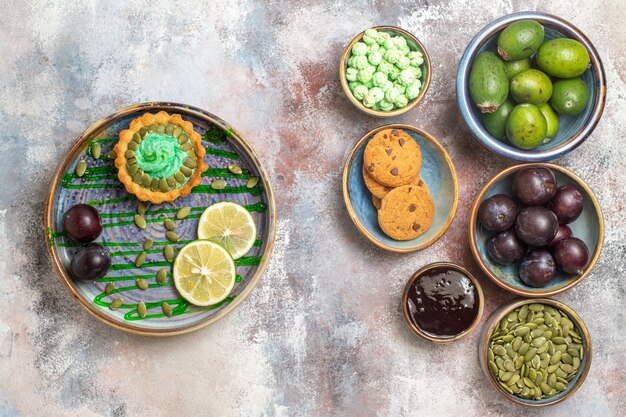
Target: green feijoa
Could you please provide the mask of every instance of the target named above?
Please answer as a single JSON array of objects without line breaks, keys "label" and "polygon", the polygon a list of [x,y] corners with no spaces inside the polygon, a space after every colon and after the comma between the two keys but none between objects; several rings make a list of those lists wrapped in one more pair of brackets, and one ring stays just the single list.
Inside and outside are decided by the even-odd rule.
[{"label": "green feijoa", "polygon": [[166,238],[170,241],[175,243],[180,241],[180,239],[178,235],[174,232],[173,231],[169,231],[165,233]]},{"label": "green feijoa", "polygon": [[217,190],[221,190],[225,188],[226,186],[226,181],[222,179],[218,180],[216,180],[211,183],[211,188]]},{"label": "green feijoa", "polygon": [[532,149],[542,144],[547,132],[547,125],[546,120],[540,111],[538,107],[532,104],[524,103],[526,104],[519,104],[513,108],[507,120],[506,127],[506,135],[510,143],[521,149]]},{"label": "green feijoa", "polygon": [[176,229],[176,225],[175,222],[168,218],[167,217],[164,221],[164,226],[165,226],[167,230],[172,231]]},{"label": "green feijoa", "polygon": [[144,229],[147,227],[147,224],[144,217],[138,214],[136,215],[134,215],[134,221],[135,223],[139,228]]},{"label": "green feijoa", "polygon": [[97,142],[95,142],[91,147],[91,153],[94,159],[99,159],[101,155],[101,145]]},{"label": "green feijoa", "polygon": [[139,134],[142,138],[145,137],[148,132],[148,131],[147,127],[144,127],[140,128],[140,129],[138,133],[139,133]]},{"label": "green feijoa", "polygon": [[136,267],[141,267],[145,261],[146,259],[146,253],[147,252],[143,251],[136,257],[135,264]]},{"label": "green feijoa", "polygon": [[162,192],[168,192],[170,189],[168,184],[166,180],[164,179],[160,179],[159,182],[159,190]]},{"label": "green feijoa", "polygon": [[166,125],[164,124],[160,124],[157,126],[157,130],[156,132],[160,134],[164,134],[165,133]]},{"label": "green feijoa", "polygon": [[164,314],[168,317],[172,316],[172,309],[170,305],[166,302],[163,302],[162,306],[162,310]]},{"label": "green feijoa", "polygon": [[143,248],[144,250],[148,250],[152,247],[154,243],[152,239],[150,238],[148,238],[144,240],[143,244]]},{"label": "green feijoa", "polygon": [[165,132],[166,134],[171,136],[175,127],[175,125],[169,124],[167,124],[165,128]]},{"label": "green feijoa", "polygon": [[184,145],[182,144],[188,143],[189,139],[189,137],[186,133],[182,133],[178,138],[178,140],[179,144]]},{"label": "green feijoa", "polygon": [[513,374],[513,375],[509,380],[507,384],[508,386],[512,386],[516,384],[520,379],[521,378],[519,374]]},{"label": "green feijoa", "polygon": [[157,178],[153,178],[150,185],[150,189],[153,191],[157,191],[159,188],[159,179]]},{"label": "green feijoa", "polygon": [[173,177],[168,177],[166,180],[167,183],[171,190],[176,188],[176,179],[172,176]]},{"label": "green feijoa", "polygon": [[509,80],[519,73],[523,71],[531,68],[531,58],[523,58],[523,59],[511,61],[504,61],[505,69],[506,73]]},{"label": "green feijoa", "polygon": [[145,290],[148,288],[148,283],[145,279],[141,278],[140,278],[136,280],[136,284],[140,289]]},{"label": "green feijoa", "polygon": [[497,139],[502,140],[506,139],[506,119],[508,119],[509,115],[515,106],[515,103],[511,99],[507,99],[498,109],[492,113],[485,113],[482,115],[483,121],[483,125],[492,136]]},{"label": "green feijoa", "polygon": [[529,327],[525,326],[522,326],[515,329],[514,335],[522,337],[529,333],[530,330]]},{"label": "green feijoa", "polygon": [[132,139],[133,142],[140,143],[142,140],[142,136],[137,132],[138,133],[134,133]]},{"label": "green feijoa", "polygon": [[178,139],[183,132],[183,130],[180,126],[176,126],[173,130],[172,132],[172,136],[177,139]]},{"label": "green feijoa", "polygon": [[106,285],[105,290],[105,294],[110,295],[113,291],[115,288],[115,286],[113,282],[110,282]]},{"label": "green feijoa", "polygon": [[497,110],[505,101],[509,92],[509,85],[504,64],[500,58],[495,54],[488,51],[484,51],[477,56],[474,60],[471,67],[469,77],[469,92],[472,99],[482,113],[491,113]]},{"label": "green feijoa", "polygon": [[498,368],[494,361],[489,361],[489,367],[493,375],[497,375],[498,373]]},{"label": "green feijoa", "polygon": [[165,269],[161,269],[157,272],[156,277],[156,279],[157,283],[162,284],[164,283],[167,277],[167,270]]},{"label": "green feijoa", "polygon": [[539,49],[536,56],[536,62],[538,67],[549,75],[564,79],[577,77],[583,74],[590,65],[590,60],[588,52],[583,44],[573,39],[565,38],[555,38],[544,43]]},{"label": "green feijoa", "polygon": [[81,177],[85,174],[87,167],[86,162],[83,160],[82,160],[78,162],[75,169],[75,173],[77,177]]},{"label": "green feijoa", "polygon": [[157,126],[158,128],[157,124],[154,124],[154,123],[150,125],[146,128],[148,128],[148,132],[156,132],[157,130]]},{"label": "green feijoa", "polygon": [[506,355],[506,350],[503,346],[499,345],[495,345],[494,347],[493,345],[493,350],[494,354],[499,355],[497,356],[502,356]]},{"label": "green feijoa", "polygon": [[141,184],[144,188],[148,188],[150,186],[151,182],[151,178],[149,174],[144,173],[144,174],[142,177]]},{"label": "green feijoa", "polygon": [[558,113],[562,115],[568,115],[572,116],[577,115],[584,110],[589,100],[589,92],[585,83],[581,78],[569,79],[559,80],[554,83],[554,91],[550,103],[553,109]]},{"label": "green feijoa", "polygon": [[542,25],[533,20],[519,20],[512,23],[503,30],[498,37],[498,43],[497,50],[499,55],[504,59],[508,61],[528,58],[538,50],[542,44],[544,37],[544,29]]},{"label": "green feijoa", "polygon": [[519,318],[521,322],[525,322],[529,312],[528,305],[526,305],[526,304],[519,308],[518,317]]},{"label": "green feijoa", "polygon": [[524,356],[528,351],[530,347],[530,344],[526,342],[523,342],[517,352],[518,352],[519,355]]},{"label": "green feijoa", "polygon": [[238,164],[232,163],[228,165],[228,170],[232,173],[238,175],[242,174],[243,170],[242,169]]},{"label": "green feijoa", "polygon": [[121,298],[116,298],[109,304],[109,308],[112,310],[116,310],[121,307],[121,306],[123,303],[123,299]]},{"label": "green feijoa", "polygon": [[174,174],[175,181],[176,180],[178,183],[183,184],[185,181],[185,176],[182,172],[178,171]]},{"label": "green feijoa", "polygon": [[174,260],[175,256],[175,251],[174,249],[171,245],[167,244],[164,248],[164,255],[167,261],[171,262]]},{"label": "green feijoa", "polygon": [[257,185],[259,181],[259,177],[255,176],[251,177],[250,177],[246,183],[246,187],[249,188],[253,188]]},{"label": "green feijoa", "polygon": [[184,151],[187,151],[192,149],[192,147],[191,143],[187,142],[183,144],[182,144],[180,148]]},{"label": "green feijoa", "polygon": [[546,338],[542,336],[536,338],[535,337],[531,343],[531,346],[538,348],[542,346],[546,343]]},{"label": "green feijoa", "polygon": [[141,318],[143,318],[145,317],[147,313],[147,309],[145,303],[142,301],[141,300],[138,304],[137,308],[138,314]]},{"label": "green feijoa", "polygon": [[504,366],[505,370],[511,372],[515,372],[516,368],[515,367],[515,363],[510,359],[506,359],[504,362]]},{"label": "green feijoa", "polygon": [[536,347],[530,347],[529,349],[524,356],[526,362],[528,362],[532,360],[536,355],[537,349]]},{"label": "green feijoa", "polygon": [[176,217],[179,220],[181,220],[185,218],[189,215],[191,210],[190,207],[186,206],[184,206],[177,212]]},{"label": "green feijoa", "polygon": [[138,144],[136,142],[132,141],[128,143],[127,148],[131,150],[136,151],[138,150]]},{"label": "green feijoa", "polygon": [[183,166],[180,167],[180,171],[185,177],[189,177],[192,175],[193,171],[189,168],[188,167],[183,165]]},{"label": "green feijoa", "polygon": [[510,82],[510,95],[517,103],[530,103],[538,106],[547,103],[551,98],[553,90],[553,86],[549,77],[544,73],[535,69],[529,69],[519,73],[512,78]]}]

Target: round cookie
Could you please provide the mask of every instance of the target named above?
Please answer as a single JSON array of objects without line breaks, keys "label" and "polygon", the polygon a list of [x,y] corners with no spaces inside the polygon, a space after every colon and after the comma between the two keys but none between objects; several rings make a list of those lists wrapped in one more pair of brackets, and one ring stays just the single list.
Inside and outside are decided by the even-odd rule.
[{"label": "round cookie", "polygon": [[374,180],[383,185],[391,187],[396,187],[409,184],[416,178],[418,178],[421,167],[422,159],[420,148],[418,144],[404,131],[397,129],[386,129],[377,133],[368,143],[364,152],[364,167]]},{"label": "round cookie", "polygon": [[362,172],[365,185],[366,185],[367,189],[371,192],[373,196],[377,197],[378,199],[382,199],[392,188],[379,183],[375,180],[369,175],[364,166]]},{"label": "round cookie", "polygon": [[417,238],[429,229],[433,222],[435,210],[434,203],[430,194],[428,188],[424,182],[420,180],[417,185],[408,185],[396,188],[389,192],[382,201],[382,205],[378,212],[378,221],[381,228],[385,234],[395,240],[411,240]]},{"label": "round cookie", "polygon": [[380,209],[382,205],[382,200],[379,198],[373,195],[372,196],[372,202],[376,209]]}]

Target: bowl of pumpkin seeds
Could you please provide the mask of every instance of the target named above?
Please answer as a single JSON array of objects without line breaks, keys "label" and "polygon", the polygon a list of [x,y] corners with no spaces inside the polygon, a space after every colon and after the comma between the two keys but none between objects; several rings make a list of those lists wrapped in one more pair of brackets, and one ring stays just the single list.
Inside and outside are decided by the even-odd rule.
[{"label": "bowl of pumpkin seeds", "polygon": [[554,404],[566,400],[578,390],[586,378],[591,364],[592,354],[592,346],[590,336],[586,326],[578,314],[565,304],[548,298],[515,300],[502,306],[493,313],[483,329],[479,347],[479,359],[486,377],[499,393],[512,402],[525,406],[540,407]]}]

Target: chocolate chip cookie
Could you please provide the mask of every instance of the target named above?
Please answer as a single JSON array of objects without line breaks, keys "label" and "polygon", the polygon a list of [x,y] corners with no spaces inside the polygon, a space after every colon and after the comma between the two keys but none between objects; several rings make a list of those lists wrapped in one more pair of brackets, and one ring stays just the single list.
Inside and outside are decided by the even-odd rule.
[{"label": "chocolate chip cookie", "polygon": [[416,185],[407,185],[396,188],[389,192],[382,200],[382,205],[378,212],[378,221],[383,232],[393,239],[398,240],[411,240],[417,238],[429,229],[434,219],[435,209],[433,200],[425,183],[420,179]]},{"label": "chocolate chip cookie", "polygon": [[364,152],[364,168],[371,177],[380,184],[390,187],[397,187],[409,184],[418,178],[421,167],[422,159],[420,148],[418,144],[404,131],[397,129],[386,129],[377,133],[368,143]]},{"label": "chocolate chip cookie", "polygon": [[373,196],[377,197],[378,199],[382,199],[388,192],[392,190],[392,188],[385,185],[380,184],[369,175],[364,165],[362,173],[365,185],[366,185],[367,189],[371,192]]}]

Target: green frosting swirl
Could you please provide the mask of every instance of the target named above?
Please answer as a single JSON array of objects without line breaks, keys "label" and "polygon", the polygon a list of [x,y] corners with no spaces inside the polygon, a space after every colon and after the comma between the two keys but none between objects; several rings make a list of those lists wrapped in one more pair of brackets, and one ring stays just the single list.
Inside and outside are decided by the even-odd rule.
[{"label": "green frosting swirl", "polygon": [[177,140],[170,135],[151,132],[146,135],[144,139],[140,142],[138,149],[135,153],[135,157],[137,160],[138,167],[148,174],[152,178],[165,179],[174,175],[180,168],[183,164],[183,162],[187,155],[181,148]]}]

